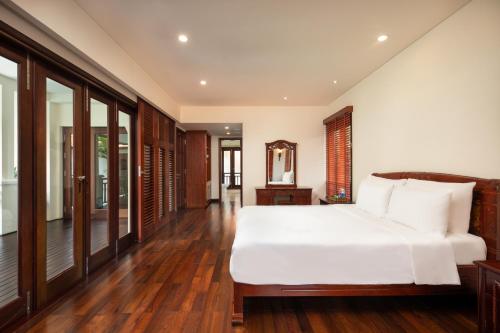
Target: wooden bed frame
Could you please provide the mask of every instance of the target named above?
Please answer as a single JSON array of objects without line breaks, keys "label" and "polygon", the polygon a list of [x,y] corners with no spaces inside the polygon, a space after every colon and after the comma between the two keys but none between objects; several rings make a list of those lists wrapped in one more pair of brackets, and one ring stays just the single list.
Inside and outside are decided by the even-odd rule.
[{"label": "wooden bed frame", "polygon": [[[424,295],[467,294],[475,294],[477,289],[477,265],[459,265],[458,270],[462,285],[426,285],[404,284],[382,285],[253,285],[234,282],[232,324],[243,324],[243,306],[245,297],[280,297],[345,296],[401,296]],[[392,173],[374,173],[375,176],[391,179],[405,179],[409,178],[434,181],[463,183],[468,182],[477,182],[474,191],[469,232],[483,238],[487,246],[487,259],[500,260],[500,209],[500,179],[485,179],[447,174],[416,172],[394,172]]]}]

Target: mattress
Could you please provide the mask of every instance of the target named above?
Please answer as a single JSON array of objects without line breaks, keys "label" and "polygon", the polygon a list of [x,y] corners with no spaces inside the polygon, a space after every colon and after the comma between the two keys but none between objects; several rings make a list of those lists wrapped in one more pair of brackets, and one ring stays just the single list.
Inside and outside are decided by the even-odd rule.
[{"label": "mattress", "polygon": [[474,260],[485,259],[486,248],[482,239],[473,235],[451,235],[444,239],[435,239],[395,222],[375,217],[360,210],[354,205],[330,205],[328,206],[298,206],[246,207],[239,211],[235,238],[230,263],[230,273],[235,282],[253,284],[275,284],[292,285],[317,284],[460,284],[456,264],[470,264]]},{"label": "mattress", "polygon": [[468,265],[473,264],[474,261],[479,260],[485,260],[486,256],[487,248],[485,242],[481,237],[471,234],[448,234],[446,237],[450,242],[452,246],[455,258],[456,265]]}]

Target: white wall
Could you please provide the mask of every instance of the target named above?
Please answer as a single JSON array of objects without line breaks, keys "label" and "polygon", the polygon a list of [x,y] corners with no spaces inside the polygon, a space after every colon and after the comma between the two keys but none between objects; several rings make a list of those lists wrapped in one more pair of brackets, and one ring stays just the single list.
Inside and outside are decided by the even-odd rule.
[{"label": "white wall", "polygon": [[99,79],[134,100],[140,96],[175,119],[179,119],[179,106],[107,33],[82,9],[73,0],[46,0],[42,1],[24,0],[9,0],[0,4],[0,19],[21,32]]},{"label": "white wall", "polygon": [[265,143],[280,139],[283,139],[297,143],[297,180],[299,186],[308,186],[313,188],[313,203],[318,203],[317,197],[324,192],[325,183],[324,150],[324,131],[322,122],[331,112],[330,107],[181,107],[181,123],[242,123],[243,143],[243,195],[244,205],[250,205],[255,204],[255,186],[265,186],[266,169],[265,164]]},{"label": "white wall", "polygon": [[451,173],[489,178],[500,178],[500,0],[475,0],[456,13],[331,104],[331,112],[336,111],[347,105],[353,105],[353,168],[354,190],[362,178],[374,171],[425,171]]}]

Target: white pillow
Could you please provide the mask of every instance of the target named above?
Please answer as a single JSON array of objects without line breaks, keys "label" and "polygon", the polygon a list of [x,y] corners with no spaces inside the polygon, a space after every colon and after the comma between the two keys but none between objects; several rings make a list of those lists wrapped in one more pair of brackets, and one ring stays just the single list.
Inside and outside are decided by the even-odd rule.
[{"label": "white pillow", "polygon": [[470,225],[470,218],[473,194],[473,189],[476,183],[475,182],[465,183],[450,183],[409,179],[407,185],[412,188],[418,189],[435,190],[443,190],[451,192],[450,217],[448,227],[448,232],[453,233],[467,233]]},{"label": "white pillow", "polygon": [[356,205],[357,207],[378,217],[384,216],[387,210],[391,193],[393,189],[393,184],[373,182],[368,179],[364,179],[360,184],[358,190]]},{"label": "white pillow", "polygon": [[402,187],[395,187],[392,193],[387,214],[387,218],[406,225],[416,230],[445,237],[448,225],[450,207],[451,193],[448,191],[430,191],[411,188],[404,186]]},{"label": "white pillow", "polygon": [[388,184],[391,184],[395,186],[402,186],[406,184],[407,180],[408,179],[389,179],[381,177],[378,177],[373,175],[369,175],[367,179],[371,181],[376,182]]}]

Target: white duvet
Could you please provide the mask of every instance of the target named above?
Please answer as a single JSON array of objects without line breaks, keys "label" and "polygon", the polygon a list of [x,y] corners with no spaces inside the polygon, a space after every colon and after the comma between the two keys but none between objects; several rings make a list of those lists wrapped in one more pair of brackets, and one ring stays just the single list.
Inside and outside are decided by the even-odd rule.
[{"label": "white duvet", "polygon": [[292,285],[315,284],[447,284],[454,285],[460,283],[452,246],[446,238],[433,237],[388,220],[375,217],[364,212],[354,205],[330,205],[326,206],[246,206],[238,212],[236,232],[230,263],[230,271],[233,281],[250,284],[273,284]]}]

